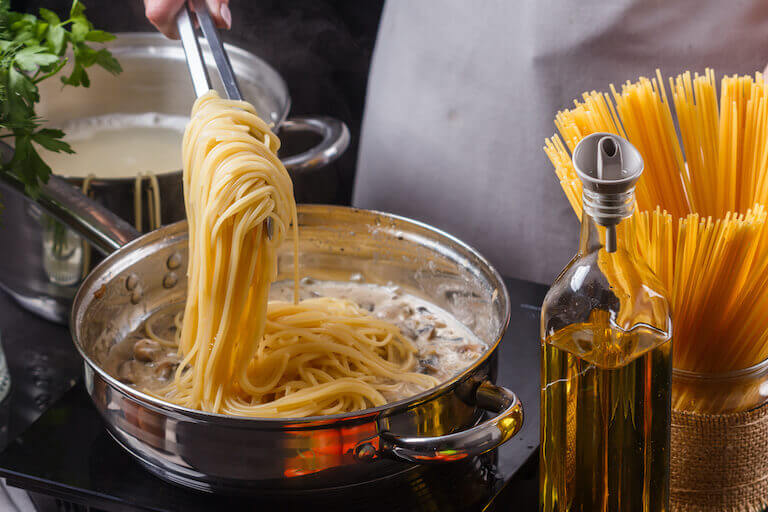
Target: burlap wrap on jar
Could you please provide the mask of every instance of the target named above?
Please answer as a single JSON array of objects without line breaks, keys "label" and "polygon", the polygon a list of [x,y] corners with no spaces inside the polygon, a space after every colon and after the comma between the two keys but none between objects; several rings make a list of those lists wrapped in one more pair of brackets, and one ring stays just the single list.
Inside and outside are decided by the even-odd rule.
[{"label": "burlap wrap on jar", "polygon": [[725,414],[706,414],[695,412],[673,411],[671,431],[671,510],[678,512],[697,512],[764,511],[768,505],[768,402],[750,411]]}]

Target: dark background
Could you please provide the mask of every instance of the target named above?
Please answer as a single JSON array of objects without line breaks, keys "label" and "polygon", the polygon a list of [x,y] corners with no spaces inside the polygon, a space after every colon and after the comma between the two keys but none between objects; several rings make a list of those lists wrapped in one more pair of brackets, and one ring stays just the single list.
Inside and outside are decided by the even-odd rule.
[{"label": "dark background", "polygon": [[[225,40],[251,51],[272,65],[285,79],[292,98],[291,115],[329,115],[345,121],[353,137],[350,146],[343,158],[322,176],[330,190],[323,193],[324,202],[349,204],[353,182],[369,66],[384,0],[230,0],[233,22],[232,30],[223,34]],[[88,16],[97,28],[114,32],[155,30],[144,17],[144,9],[142,0],[85,0]],[[36,11],[38,7],[45,7],[61,14],[68,12],[72,0],[15,0],[10,3],[15,10]]]}]

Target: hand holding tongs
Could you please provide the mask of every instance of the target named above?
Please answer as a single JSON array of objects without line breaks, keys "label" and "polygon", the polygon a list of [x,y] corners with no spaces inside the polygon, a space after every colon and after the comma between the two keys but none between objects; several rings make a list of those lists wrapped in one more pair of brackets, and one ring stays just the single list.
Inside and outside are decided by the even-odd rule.
[{"label": "hand holding tongs", "polygon": [[[227,97],[233,100],[239,100],[243,99],[230,62],[204,0],[190,0],[204,36],[208,41],[217,69],[222,81]],[[201,97],[212,89],[210,80],[189,9],[185,2],[177,17],[177,25],[193,84],[196,96]],[[271,217],[267,217],[265,224],[267,237],[271,240],[273,236],[273,222]]]},{"label": "hand holding tongs", "polygon": [[[190,0],[204,36],[208,42],[219,74],[221,78],[227,97],[234,100],[242,100],[242,96],[230,62],[204,0]],[[189,8],[186,2],[177,16],[177,25],[189,68],[196,96],[200,97],[212,89],[211,84]]]}]

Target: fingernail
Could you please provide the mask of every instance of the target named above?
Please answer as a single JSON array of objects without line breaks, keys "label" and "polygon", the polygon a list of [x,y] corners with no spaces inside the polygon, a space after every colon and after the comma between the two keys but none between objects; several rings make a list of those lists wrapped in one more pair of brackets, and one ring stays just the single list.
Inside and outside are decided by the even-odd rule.
[{"label": "fingernail", "polygon": [[232,24],[232,19],[230,9],[226,3],[222,3],[220,7],[220,15],[226,24],[227,28],[230,29]]}]

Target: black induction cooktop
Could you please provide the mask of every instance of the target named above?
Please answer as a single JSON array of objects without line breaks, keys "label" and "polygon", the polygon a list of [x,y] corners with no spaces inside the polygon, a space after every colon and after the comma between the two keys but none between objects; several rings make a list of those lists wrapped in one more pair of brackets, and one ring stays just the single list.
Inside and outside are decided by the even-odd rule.
[{"label": "black induction cooktop", "polygon": [[5,295],[0,293],[0,335],[12,376],[11,395],[0,408],[0,445],[0,474],[9,484],[33,492],[41,510],[169,511],[248,510],[292,510],[312,506],[321,510],[386,511],[426,511],[535,510],[536,490],[535,480],[538,439],[539,360],[538,313],[546,288],[526,281],[506,279],[512,306],[511,322],[501,346],[499,361],[499,382],[517,392],[525,407],[525,425],[519,434],[500,449],[470,461],[419,467],[405,474],[358,485],[306,494],[273,494],[242,498],[205,494],[168,484],[146,472],[110,438],[80,382],[82,365],[65,328],[42,320],[21,309]]}]

